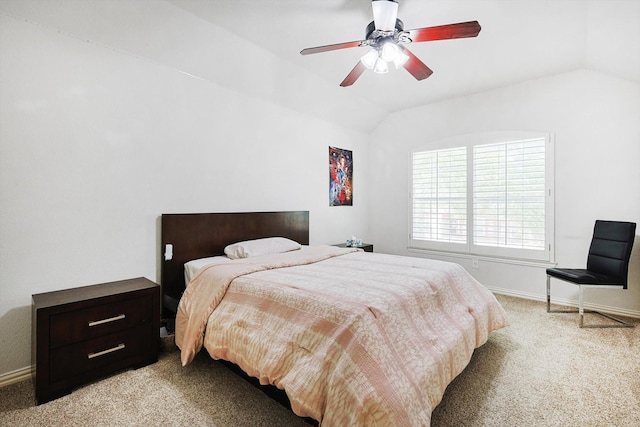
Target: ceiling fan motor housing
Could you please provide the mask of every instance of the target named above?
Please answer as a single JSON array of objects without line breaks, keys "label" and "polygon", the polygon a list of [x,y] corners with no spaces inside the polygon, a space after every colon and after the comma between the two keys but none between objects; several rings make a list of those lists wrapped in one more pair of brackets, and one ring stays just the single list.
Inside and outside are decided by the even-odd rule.
[{"label": "ceiling fan motor housing", "polygon": [[375,44],[381,38],[390,36],[397,39],[396,35],[404,32],[404,24],[400,19],[396,19],[395,29],[393,32],[389,31],[384,31],[376,30],[375,25],[375,21],[370,22],[367,26],[366,31],[365,40],[372,42],[371,44]]}]

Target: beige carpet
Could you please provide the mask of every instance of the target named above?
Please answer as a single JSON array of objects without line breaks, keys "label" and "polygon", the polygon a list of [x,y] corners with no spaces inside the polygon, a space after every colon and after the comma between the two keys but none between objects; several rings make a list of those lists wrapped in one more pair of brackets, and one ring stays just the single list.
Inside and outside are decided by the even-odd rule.
[{"label": "beige carpet", "polygon": [[[640,426],[640,326],[633,329],[578,329],[576,314],[547,314],[543,303],[498,295],[510,318],[510,326],[492,334],[489,341],[475,353],[468,367],[449,387],[442,402],[433,413],[432,426]],[[309,426],[305,422],[219,363],[202,353],[186,368],[181,368],[177,348],[166,338],[159,362],[144,368],[125,372],[75,390],[72,394],[40,406],[34,406],[34,394],[31,382],[27,381],[0,389],[0,425],[29,426]],[[601,321],[590,315],[586,321]]]}]

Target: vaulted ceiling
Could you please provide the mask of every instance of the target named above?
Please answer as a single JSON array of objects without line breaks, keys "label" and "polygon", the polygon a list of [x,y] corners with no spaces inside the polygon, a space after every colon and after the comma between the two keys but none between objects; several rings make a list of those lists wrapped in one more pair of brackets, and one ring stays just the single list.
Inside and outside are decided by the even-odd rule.
[{"label": "vaulted ceiling", "polygon": [[[371,101],[390,111],[395,111],[440,99],[484,90],[512,83],[580,68],[592,68],[640,82],[640,0],[613,1],[559,0],[399,0],[399,17],[408,29],[475,20],[480,22],[482,29],[478,38],[421,43],[408,46],[435,72],[430,78],[418,84],[404,69],[381,76],[368,72],[352,88],[344,89]],[[372,19],[371,2],[367,0],[257,1],[243,1],[171,0],[174,4],[305,69],[332,84],[337,86],[367,49],[357,48],[302,57],[298,51],[306,47],[364,39],[366,26]]]},{"label": "vaulted ceiling", "polygon": [[365,52],[366,48],[354,48],[306,56],[298,54],[302,48],[364,39],[366,25],[372,20],[371,1],[364,0],[130,0],[126,2],[113,0],[0,0],[0,11],[100,45],[160,63],[195,77],[360,130],[371,130],[380,119],[393,112],[453,97],[463,96],[529,80],[579,69],[592,69],[640,84],[640,0],[399,0],[399,17],[408,29],[475,20],[482,25],[478,38],[450,40],[411,44],[410,50],[435,72],[428,80],[416,81],[407,71],[392,69],[388,74],[378,75],[367,70],[352,87],[342,88],[339,84]]}]

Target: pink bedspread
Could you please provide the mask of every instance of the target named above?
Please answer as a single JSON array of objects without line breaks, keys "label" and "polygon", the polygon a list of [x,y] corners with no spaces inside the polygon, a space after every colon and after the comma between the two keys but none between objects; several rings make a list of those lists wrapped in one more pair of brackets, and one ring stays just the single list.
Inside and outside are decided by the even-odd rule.
[{"label": "pink bedspread", "polygon": [[447,386],[467,365],[475,348],[485,343],[490,332],[506,325],[505,313],[493,295],[459,265],[424,259],[362,252],[328,246],[318,246],[288,253],[235,261],[204,268],[191,283],[180,302],[176,322],[176,343],[180,347],[183,365],[189,363],[203,345],[213,358],[232,361],[250,375],[285,390],[297,415],[315,418],[324,426],[429,426],[432,411],[441,400]]}]

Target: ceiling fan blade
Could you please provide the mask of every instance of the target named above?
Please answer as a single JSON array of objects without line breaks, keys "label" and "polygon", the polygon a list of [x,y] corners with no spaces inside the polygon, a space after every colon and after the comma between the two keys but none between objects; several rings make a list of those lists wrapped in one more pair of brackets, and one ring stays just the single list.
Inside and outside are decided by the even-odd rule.
[{"label": "ceiling fan blade", "polygon": [[308,48],[303,49],[300,53],[303,55],[307,55],[312,54],[319,53],[336,50],[361,46],[363,42],[361,41],[354,41],[350,42],[347,42],[316,47]]},{"label": "ceiling fan blade", "polygon": [[360,60],[352,70],[341,83],[340,86],[342,87],[346,87],[352,85],[360,76],[366,69],[366,68],[362,63]]},{"label": "ceiling fan blade", "polygon": [[408,30],[410,39],[414,42],[422,42],[448,39],[476,37],[479,33],[481,29],[480,24],[476,21],[470,21],[468,22],[458,23],[424,28]]},{"label": "ceiling fan blade", "polygon": [[410,57],[403,66],[406,70],[418,80],[422,80],[427,78],[434,72],[411,52],[407,48],[401,47],[404,53]]}]

